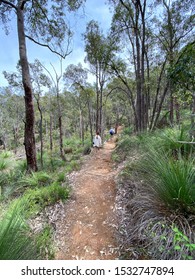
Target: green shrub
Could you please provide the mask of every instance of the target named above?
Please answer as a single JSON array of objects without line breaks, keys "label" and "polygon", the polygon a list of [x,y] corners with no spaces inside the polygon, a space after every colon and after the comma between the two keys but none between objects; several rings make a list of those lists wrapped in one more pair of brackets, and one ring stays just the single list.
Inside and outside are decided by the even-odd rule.
[{"label": "green shrub", "polygon": [[8,158],[12,158],[10,157],[14,155],[9,151],[4,151],[0,153],[0,158],[4,158],[4,159]]},{"label": "green shrub", "polygon": [[131,135],[133,130],[132,127],[125,127],[122,132],[122,134],[127,135]]},{"label": "green shrub", "polygon": [[[145,226],[144,233],[148,240],[148,251],[150,258],[154,259],[173,260],[186,260],[195,259],[195,252],[194,235],[191,231],[188,222],[183,220],[182,227],[185,233],[181,231],[175,223],[177,221],[181,224],[182,219],[180,221],[175,217],[174,222],[170,225],[170,219],[165,220],[161,220],[157,222],[152,223]],[[191,238],[187,237],[187,235],[191,236]]]},{"label": "green shrub", "polygon": [[89,144],[87,145],[85,145],[82,152],[83,155],[87,155],[91,153],[91,145]]},{"label": "green shrub", "polygon": [[70,163],[70,165],[73,171],[74,170],[79,170],[80,166],[78,161],[74,160],[73,159]]},{"label": "green shrub", "polygon": [[57,174],[57,182],[64,182],[65,180],[65,172],[61,172]]},{"label": "green shrub", "polygon": [[173,225],[172,226],[172,230],[174,233],[174,238],[173,242],[174,246],[174,250],[175,250],[181,253],[182,259],[186,259],[190,260],[195,259],[195,244],[191,242],[187,236],[182,232],[179,230],[177,226]]},{"label": "green shrub", "polygon": [[20,172],[25,173],[27,169],[27,161],[25,160],[19,160],[16,165],[15,170],[18,170]]},{"label": "green shrub", "polygon": [[24,200],[29,202],[24,205],[27,205],[27,207],[24,211],[28,217],[29,216],[30,216],[38,213],[43,210],[46,206],[54,204],[58,201],[67,199],[69,196],[69,190],[66,188],[61,186],[57,183],[53,183],[52,185],[44,187],[37,189],[29,189],[26,191],[21,199],[21,203],[24,204]]},{"label": "green shrub", "polygon": [[64,167],[66,163],[66,162],[59,157],[58,158],[52,157],[51,157],[47,163],[44,168],[45,168],[49,169],[48,168],[53,171],[54,171],[59,168],[62,167]]}]

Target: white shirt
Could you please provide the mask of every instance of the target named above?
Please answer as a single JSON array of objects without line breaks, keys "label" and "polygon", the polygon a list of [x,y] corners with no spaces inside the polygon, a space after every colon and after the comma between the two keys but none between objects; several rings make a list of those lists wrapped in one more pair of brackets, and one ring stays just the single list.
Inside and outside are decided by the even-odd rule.
[{"label": "white shirt", "polygon": [[99,147],[101,146],[101,137],[98,135],[97,134],[94,138],[94,139],[93,143],[94,141],[94,146]]}]

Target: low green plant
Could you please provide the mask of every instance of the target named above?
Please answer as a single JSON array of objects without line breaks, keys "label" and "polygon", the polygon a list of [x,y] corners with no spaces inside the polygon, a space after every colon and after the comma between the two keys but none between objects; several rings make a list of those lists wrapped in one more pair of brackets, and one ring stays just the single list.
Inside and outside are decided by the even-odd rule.
[{"label": "low green plant", "polygon": [[34,239],[30,235],[30,230],[22,217],[22,209],[21,205],[17,203],[13,203],[12,205],[0,221],[0,260],[20,260],[33,259],[31,260],[39,259],[39,251],[36,243]]},{"label": "low green plant", "polygon": [[5,171],[9,170],[13,168],[15,164],[15,162],[11,157],[13,156],[11,152],[7,151],[4,151],[0,153],[0,171]]},{"label": "low green plant", "polygon": [[64,182],[65,180],[65,172],[59,172],[57,175],[57,182]]},{"label": "low green plant", "polygon": [[75,160],[72,160],[70,163],[70,165],[73,171],[74,170],[79,170],[80,166],[79,168],[79,162]]},{"label": "low green plant", "polygon": [[52,229],[50,225],[49,227],[48,223],[38,235],[37,234],[36,241],[37,245],[40,251],[41,260],[42,259],[52,260],[54,257],[54,247],[52,243],[53,230]]},{"label": "low green plant", "polygon": [[120,162],[121,158],[120,157],[117,153],[113,153],[111,157],[114,162]]},{"label": "low green plant", "polygon": [[59,157],[57,158],[55,157],[51,157],[51,159],[50,157],[44,168],[46,168],[52,171],[54,171],[61,167],[64,167],[66,163],[66,162]]},{"label": "low green plant", "polygon": [[[82,153],[83,155],[87,155],[90,154],[91,150],[92,149],[90,144],[86,144],[83,149]],[[79,157],[78,158],[79,160]]]},{"label": "low green plant", "polygon": [[0,171],[2,171],[6,169],[7,169],[7,168],[9,165],[7,161],[3,158],[0,158]]},{"label": "low green plant", "polygon": [[126,159],[131,153],[132,156],[132,151],[134,151],[139,145],[139,141],[138,137],[134,135],[134,136],[125,135],[117,142],[117,145],[116,149],[112,154],[112,156],[115,161],[115,158],[117,162],[120,162]]},{"label": "low green plant", "polygon": [[23,176],[25,177],[21,180],[21,184],[26,185],[24,186],[34,187],[38,187],[43,186],[49,184],[52,180],[51,175],[43,171],[38,171],[40,172],[34,172],[27,176]]},{"label": "low green plant", "polygon": [[0,176],[0,184],[2,187],[2,198],[6,199],[7,198],[14,194],[16,194],[22,187],[20,183],[21,178],[23,178],[24,174],[18,170],[12,169],[5,173],[2,172]]},{"label": "low green plant", "polygon": [[124,128],[122,133],[125,135],[131,135],[133,130],[132,127],[126,127]]},{"label": "low green plant", "polygon": [[10,158],[12,155],[13,154],[9,151],[4,151],[0,153],[0,158],[5,158],[3,159],[7,158]]},{"label": "low green plant", "polygon": [[186,259],[191,260],[195,258],[195,244],[190,242],[189,238],[183,233],[179,230],[177,226],[173,225],[172,228],[172,229],[174,233],[174,239],[173,243],[174,245],[174,250],[181,252],[182,258],[182,259]]},{"label": "low green plant", "polygon": [[[186,236],[191,235],[192,241],[195,238],[189,227],[187,220],[178,219],[175,215],[174,222],[170,224],[171,219],[161,219],[157,222],[151,219],[151,224],[149,220],[147,226],[145,223],[144,232],[145,240],[147,240],[147,245],[145,244],[148,250],[149,255],[153,259],[186,260],[195,259],[195,244]],[[179,222],[185,232],[181,232],[175,222]]]},{"label": "low green plant", "polygon": [[25,160],[19,160],[16,165],[15,170],[19,172],[25,173],[27,169],[27,161]]},{"label": "low green plant", "polygon": [[43,210],[46,206],[51,205],[55,203],[60,200],[64,200],[68,198],[69,196],[69,190],[65,187],[60,186],[57,182],[49,186],[33,189],[28,189],[21,198],[21,203],[24,205],[23,201],[28,201],[28,203],[24,204],[28,207],[23,211],[25,212],[27,217],[33,216],[37,214]]}]

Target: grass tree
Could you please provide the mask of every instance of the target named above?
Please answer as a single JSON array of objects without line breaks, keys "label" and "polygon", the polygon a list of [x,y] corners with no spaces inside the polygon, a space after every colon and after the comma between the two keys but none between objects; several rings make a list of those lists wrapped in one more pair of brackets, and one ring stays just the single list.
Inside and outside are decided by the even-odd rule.
[{"label": "grass tree", "polygon": [[0,221],[0,260],[12,260],[39,259],[39,254],[38,249],[35,242],[31,236],[30,238],[30,230],[23,218],[21,214],[22,210],[21,206],[16,202],[6,213]]}]

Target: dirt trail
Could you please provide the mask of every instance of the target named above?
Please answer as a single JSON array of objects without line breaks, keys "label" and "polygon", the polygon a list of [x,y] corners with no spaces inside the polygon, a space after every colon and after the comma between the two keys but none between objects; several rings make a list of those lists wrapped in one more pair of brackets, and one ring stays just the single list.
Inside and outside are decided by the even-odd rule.
[{"label": "dirt trail", "polygon": [[88,156],[80,171],[76,173],[72,181],[73,189],[73,193],[71,198],[65,206],[65,216],[60,225],[63,234],[60,240],[57,241],[61,244],[61,247],[57,253],[55,259],[60,260],[72,260],[77,259],[82,260],[91,260],[118,259],[118,250],[115,235],[117,228],[117,224],[115,214],[115,200],[116,192],[114,179],[117,174],[117,171],[113,169],[113,165],[111,161],[111,154],[115,146],[115,135],[114,138],[104,144],[103,149],[100,149],[98,155],[93,152]]}]

